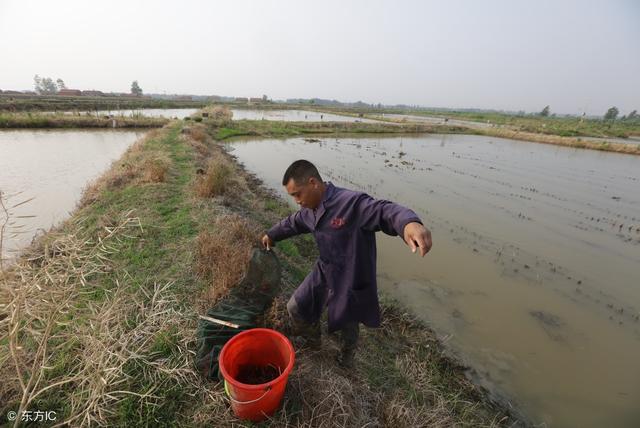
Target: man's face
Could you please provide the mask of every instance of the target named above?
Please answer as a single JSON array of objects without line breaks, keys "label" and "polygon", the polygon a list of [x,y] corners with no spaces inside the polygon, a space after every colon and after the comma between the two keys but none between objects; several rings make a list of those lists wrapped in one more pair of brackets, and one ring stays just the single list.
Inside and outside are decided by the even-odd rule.
[{"label": "man's face", "polygon": [[316,178],[312,177],[306,181],[298,184],[291,178],[285,187],[289,195],[292,196],[297,204],[304,208],[315,209],[318,207],[321,201],[321,194],[320,183]]}]

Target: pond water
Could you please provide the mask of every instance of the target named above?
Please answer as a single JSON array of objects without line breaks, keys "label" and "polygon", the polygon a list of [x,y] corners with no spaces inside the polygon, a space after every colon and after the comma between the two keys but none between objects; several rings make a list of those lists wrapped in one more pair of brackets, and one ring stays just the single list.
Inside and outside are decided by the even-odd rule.
[{"label": "pond water", "polygon": [[247,109],[232,109],[233,117],[234,120],[244,120],[242,119],[252,120],[292,121],[315,122],[352,122],[375,123],[380,123],[380,121],[369,119],[349,116],[345,116],[328,113],[300,110],[269,110]]},{"label": "pond water", "polygon": [[[9,196],[8,207],[32,198],[32,200],[11,210],[11,221],[16,222],[7,229],[3,250],[3,257],[8,259],[15,255],[17,251],[29,244],[36,233],[45,230],[65,219],[74,208],[79,200],[84,187],[108,168],[113,161],[119,158],[130,145],[145,133],[134,131],[118,131],[16,130],[4,131],[0,132],[0,191]],[[0,225],[4,223],[5,215],[0,211]]]},{"label": "pond water", "polygon": [[323,138],[316,144],[300,138],[234,142],[229,147],[246,168],[291,201],[280,185],[282,174],[291,161],[302,158],[315,162],[324,178],[339,186],[366,191],[375,197],[393,200],[414,209],[433,232],[434,248],[423,260],[410,252],[401,239],[378,234],[378,275],[380,288],[400,299],[433,327],[451,351],[473,368],[470,375],[493,393],[510,401],[534,422],[556,427],[638,426],[640,419],[640,191],[640,157],[479,136],[455,135],[428,135],[411,137]]}]

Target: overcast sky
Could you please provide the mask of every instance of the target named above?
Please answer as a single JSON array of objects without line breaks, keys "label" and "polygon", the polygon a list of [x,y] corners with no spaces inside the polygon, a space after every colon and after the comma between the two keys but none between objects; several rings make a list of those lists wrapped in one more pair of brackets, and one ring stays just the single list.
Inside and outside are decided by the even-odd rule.
[{"label": "overcast sky", "polygon": [[349,101],[415,104],[434,107],[467,107],[538,111],[549,103],[552,112],[601,114],[614,104],[623,114],[640,107],[640,0],[598,1],[356,1],[257,1],[112,1],[50,1],[0,0],[0,89],[33,89],[33,75],[63,79],[70,88],[126,92],[135,78],[145,92],[261,96],[265,94],[275,99],[316,97]]}]

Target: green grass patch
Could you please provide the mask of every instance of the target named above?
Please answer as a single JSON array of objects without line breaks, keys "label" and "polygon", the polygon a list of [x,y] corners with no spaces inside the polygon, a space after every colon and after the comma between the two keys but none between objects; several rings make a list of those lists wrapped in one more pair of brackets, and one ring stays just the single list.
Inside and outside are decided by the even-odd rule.
[{"label": "green grass patch", "polygon": [[325,122],[293,122],[240,120],[225,123],[223,127],[212,125],[212,132],[217,140],[224,140],[232,137],[245,136],[285,137],[321,134],[334,135],[338,133],[345,134],[351,133],[356,134],[369,133],[373,134],[386,133],[394,134],[403,133],[434,132],[440,131],[457,132],[465,129],[460,127],[436,126],[416,124],[403,125],[382,123]]},{"label": "green grass patch", "polygon": [[250,135],[245,132],[237,129],[229,128],[224,127],[219,129],[214,137],[218,140],[222,140],[233,137],[237,136]]},{"label": "green grass patch", "polygon": [[264,205],[266,210],[275,212],[279,212],[281,204],[274,200],[267,200]]},{"label": "green grass patch", "polygon": [[293,241],[291,240],[285,240],[277,243],[277,245],[280,249],[282,252],[291,257],[298,257],[300,256],[300,252],[299,252],[297,247]]},{"label": "green grass patch", "polygon": [[177,345],[179,337],[177,328],[174,326],[167,330],[162,330],[157,333],[151,346],[150,353],[153,357],[164,358],[168,358],[178,350]]}]

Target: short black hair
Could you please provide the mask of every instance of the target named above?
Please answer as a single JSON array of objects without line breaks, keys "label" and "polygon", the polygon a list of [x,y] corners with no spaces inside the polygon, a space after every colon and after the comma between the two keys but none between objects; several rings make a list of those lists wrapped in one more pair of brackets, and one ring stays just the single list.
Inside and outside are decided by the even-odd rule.
[{"label": "short black hair", "polygon": [[310,162],[306,160],[297,160],[290,165],[285,172],[283,177],[282,184],[285,187],[292,178],[296,184],[300,184],[307,181],[309,178],[313,177],[322,182],[322,179],[315,165]]}]

